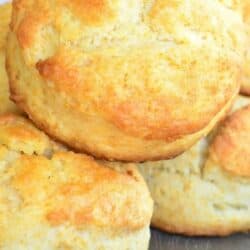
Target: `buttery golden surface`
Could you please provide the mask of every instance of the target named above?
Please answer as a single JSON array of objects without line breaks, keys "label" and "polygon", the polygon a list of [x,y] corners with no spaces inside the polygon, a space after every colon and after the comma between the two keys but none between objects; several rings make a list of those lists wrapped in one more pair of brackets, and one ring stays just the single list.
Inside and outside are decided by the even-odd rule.
[{"label": "buttery golden surface", "polygon": [[133,166],[121,170],[115,171],[105,163],[98,163],[93,158],[83,155],[69,152],[64,148],[50,140],[47,136],[37,129],[27,119],[14,115],[5,115],[0,117],[0,235],[1,249],[12,250],[37,249],[60,250],[72,249],[76,250],[85,249],[115,249],[147,250],[149,235],[149,226],[152,210],[152,201],[145,183]]},{"label": "buttery golden surface", "polygon": [[250,99],[240,97],[234,106],[234,110],[222,124],[207,138],[202,139],[189,150],[174,159],[166,161],[150,162],[138,165],[148,185],[155,203],[152,222],[153,226],[157,227],[169,232],[190,235],[226,235],[237,232],[250,231],[250,164],[249,160],[250,152]]},{"label": "buttery golden surface", "polygon": [[250,177],[250,105],[236,112],[230,117],[228,119],[220,130],[214,141],[212,145],[212,151],[222,167],[233,174],[246,177]]},{"label": "buttery golden surface", "polygon": [[81,151],[85,151],[102,158],[129,161],[139,161],[172,157],[188,148],[212,127],[219,120],[237,92],[241,78],[240,70],[246,45],[244,27],[240,14],[222,1],[176,0],[167,1],[123,0],[68,1],[64,0],[49,1],[35,0],[15,0],[12,22],[12,31],[9,37],[7,62],[9,75],[11,80],[11,91],[12,99],[29,114],[30,118],[41,128],[53,136]]},{"label": "buttery golden surface", "polygon": [[7,73],[5,69],[5,50],[6,44],[7,34],[9,30],[9,25],[11,17],[11,5],[9,4],[3,4],[5,5],[0,5],[0,114],[6,113],[9,112],[18,112],[18,110],[16,106],[9,99],[9,89]]}]

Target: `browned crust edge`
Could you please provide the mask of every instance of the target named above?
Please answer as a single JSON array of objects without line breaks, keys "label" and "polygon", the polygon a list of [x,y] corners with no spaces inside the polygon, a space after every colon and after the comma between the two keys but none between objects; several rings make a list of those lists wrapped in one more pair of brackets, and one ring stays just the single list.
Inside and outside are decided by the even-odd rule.
[{"label": "browned crust edge", "polygon": [[[107,154],[108,153],[103,153],[81,147],[76,146],[75,140],[67,141],[60,138],[53,133],[53,130],[42,121],[40,119],[36,119],[37,117],[35,113],[31,111],[22,98],[18,94],[18,90],[17,92],[15,88],[16,84],[16,81],[11,71],[10,61],[8,55],[6,58],[6,70],[9,77],[9,85],[11,97],[10,98],[17,106],[27,113],[28,117],[32,120],[35,125],[42,130],[54,140],[63,144],[67,146],[71,149],[78,153],[84,153],[95,157],[101,160],[117,161],[126,162],[131,162],[138,163],[148,161],[154,161],[165,160],[173,158],[181,154],[195,143],[198,139],[193,138],[188,140],[191,142],[186,145],[182,146],[177,150],[169,150],[166,154],[158,155],[153,157],[149,157],[135,154],[129,156],[123,157],[119,154],[114,155],[112,152],[112,156]],[[200,130],[193,134],[195,138],[196,133],[202,133],[200,137],[205,136],[209,133],[212,128],[211,124],[215,124],[224,118],[227,110],[226,107],[230,104],[232,104],[232,102],[238,93],[238,89],[234,96],[223,106],[221,110],[215,115],[216,119],[212,119],[207,125]],[[181,139],[186,138],[183,136]],[[186,136],[192,136],[191,134]],[[220,111],[222,113],[220,116]]]},{"label": "browned crust edge", "polygon": [[[10,69],[10,64],[7,56],[6,58],[6,70],[8,74],[9,78],[9,85],[11,96],[11,100],[16,103],[16,105],[29,115],[28,116],[33,122],[36,126],[42,130],[54,140],[63,144],[67,146],[72,149],[78,153],[83,153],[94,156],[99,159],[102,160],[116,161],[117,160],[124,162],[131,162],[138,163],[148,161],[152,161],[165,160],[173,158],[181,154],[186,150],[185,146],[178,150],[174,150],[170,153],[168,153],[168,156],[164,155],[159,155],[155,157],[147,157],[135,154],[122,160],[120,159],[124,157],[116,156],[117,157],[105,155],[99,152],[98,152],[84,148],[79,148],[75,146],[76,144],[74,140],[67,142],[59,138],[55,135],[51,129],[38,119],[36,119],[36,115],[33,113],[31,111],[22,99],[18,97],[17,90],[16,92],[15,85],[16,81],[14,80]],[[203,129],[204,132],[203,137],[209,132],[208,128],[212,126],[210,123],[201,130],[196,133],[200,133]],[[215,123],[219,122],[220,120],[224,118],[224,115],[220,116]],[[191,147],[196,141],[195,141],[189,146]],[[223,108],[229,104],[227,103]],[[228,101],[231,103],[233,100]],[[216,115],[218,116],[218,112]]]},{"label": "browned crust edge", "polygon": [[[240,94],[248,96],[250,96],[250,87],[249,85],[249,88],[244,86],[241,86],[240,93]],[[250,83],[248,84],[250,85]]]}]

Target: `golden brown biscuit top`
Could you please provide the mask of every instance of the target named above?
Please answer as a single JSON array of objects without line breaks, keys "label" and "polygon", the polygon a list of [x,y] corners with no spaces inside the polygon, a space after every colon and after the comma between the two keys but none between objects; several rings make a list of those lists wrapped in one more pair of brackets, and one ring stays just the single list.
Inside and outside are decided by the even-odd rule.
[{"label": "golden brown biscuit top", "polygon": [[[206,48],[194,49],[181,44],[178,48],[169,48],[169,54],[162,54],[157,48],[153,49],[148,47],[141,51],[132,48],[125,56],[116,56],[117,51],[107,49],[107,53],[99,52],[81,55],[87,59],[83,62],[89,66],[82,68],[81,56],[74,51],[62,50],[52,57],[44,61],[40,61],[36,66],[41,76],[55,83],[53,87],[65,94],[74,93],[74,101],[72,108],[80,108],[83,98],[87,104],[89,110],[98,112],[118,127],[129,134],[149,139],[158,139],[171,140],[179,137],[179,135],[193,133],[205,126],[210,120],[224,105],[237,88],[230,88],[231,75],[228,75],[227,69],[230,69],[232,74],[237,75],[237,71],[222,53],[218,57],[218,52],[210,52]],[[225,89],[223,84],[217,85],[217,78],[227,81],[230,85]],[[194,92],[193,85],[198,77],[201,84]],[[197,76],[202,72],[210,72],[209,77]],[[107,65],[111,53],[115,56]],[[156,71],[157,65],[161,64],[161,68]],[[88,112],[84,106],[82,112]],[[163,71],[168,73],[163,78]],[[124,79],[124,70],[126,73],[126,79]],[[211,105],[212,99],[216,101]],[[142,82],[147,82],[143,87]],[[133,72],[132,76],[128,72]],[[151,85],[152,81],[156,84]],[[90,98],[94,101],[89,102]],[[102,88],[103,84],[106,88]]]},{"label": "golden brown biscuit top", "polygon": [[[36,215],[41,214],[42,220],[54,226],[60,225],[66,223],[76,227],[92,226],[103,227],[112,230],[124,229],[129,230],[136,230],[148,225],[149,223],[152,211],[152,202],[145,184],[141,179],[137,172],[131,167],[122,173],[117,172],[95,161],[90,157],[65,151],[62,147],[50,141],[48,137],[31,125],[26,119],[12,115],[8,115],[0,117],[0,146],[1,178],[6,178],[7,190],[15,190],[20,202],[19,207],[19,213],[28,209],[36,208]],[[1,206],[5,206],[6,211],[14,211],[14,208],[8,203],[1,203]]]},{"label": "golden brown biscuit top", "polygon": [[216,1],[182,0],[158,1],[97,0],[75,1],[61,0],[52,1],[46,0],[15,0],[12,28],[16,35],[26,63],[36,69],[49,88],[55,89],[63,96],[67,96],[67,105],[83,113],[102,118],[111,123],[127,134],[141,138],[172,141],[187,134],[195,133],[206,126],[210,121],[237,91],[240,78],[239,71],[241,56],[245,48],[244,26],[239,14],[221,3]]},{"label": "golden brown biscuit top", "polygon": [[[29,23],[32,27],[37,27],[33,30],[38,33],[40,29],[50,22],[56,25],[53,27],[63,35],[61,38],[66,38],[69,26],[79,30],[71,30],[68,35],[67,40],[73,35],[75,35],[74,39],[82,38],[82,34],[76,32],[85,29],[90,33],[83,35],[88,36],[97,35],[101,40],[99,44],[95,44],[95,41],[91,41],[92,47],[98,46],[102,46],[108,38],[103,39],[107,34],[100,34],[98,28],[104,28],[103,32],[112,36],[112,43],[118,38],[125,39],[124,34],[116,35],[111,33],[126,32],[124,29],[132,28],[132,30],[127,30],[129,36],[133,35],[131,31],[136,32],[138,27],[144,32],[140,35],[149,35],[154,32],[158,36],[159,40],[165,41],[171,38],[171,41],[186,42],[192,42],[192,38],[198,43],[203,39],[211,38],[211,41],[220,39],[220,43],[229,45],[234,48],[241,44],[240,37],[240,33],[229,31],[231,27],[243,29],[239,16],[235,14],[233,10],[238,8],[236,2],[222,1],[212,1],[205,3],[198,0],[173,0],[169,1],[161,0],[152,1],[140,0],[133,1],[119,0],[58,0],[54,1],[30,0],[14,0],[14,7],[14,26],[18,24],[20,31],[20,36],[27,36],[32,35],[32,30],[25,30],[21,31],[24,26]],[[145,37],[137,37],[138,43]],[[15,19],[17,15],[23,16],[18,20]],[[68,23],[67,17],[71,18],[72,23]],[[91,29],[94,33],[96,29],[96,34],[91,33]],[[35,43],[36,34],[33,37]],[[227,23],[223,22],[226,17]],[[106,25],[111,26],[105,29]],[[21,45],[26,46],[22,41]],[[81,44],[84,47],[88,44]],[[206,9],[207,11],[202,13]]]},{"label": "golden brown biscuit top", "polygon": [[222,168],[236,175],[244,177],[250,177],[250,105],[249,105],[233,113],[226,121],[220,129],[211,147],[211,152],[213,157],[218,161]]}]

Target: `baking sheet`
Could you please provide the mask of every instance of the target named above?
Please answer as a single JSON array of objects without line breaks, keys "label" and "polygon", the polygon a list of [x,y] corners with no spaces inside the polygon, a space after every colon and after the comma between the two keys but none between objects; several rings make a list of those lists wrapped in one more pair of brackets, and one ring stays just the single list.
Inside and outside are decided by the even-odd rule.
[{"label": "baking sheet", "polygon": [[194,238],[171,235],[155,230],[152,230],[150,250],[250,250],[250,234],[238,234],[233,236],[222,238],[215,238],[217,237],[209,238]]}]

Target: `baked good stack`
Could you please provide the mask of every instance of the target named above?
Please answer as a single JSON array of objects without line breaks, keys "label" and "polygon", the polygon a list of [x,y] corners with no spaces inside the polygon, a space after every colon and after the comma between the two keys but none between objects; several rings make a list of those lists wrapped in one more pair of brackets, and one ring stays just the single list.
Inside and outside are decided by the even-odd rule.
[{"label": "baked good stack", "polygon": [[7,50],[7,68],[10,78],[11,98],[26,112],[36,125],[53,137],[80,151],[87,152],[99,158],[126,161],[130,162],[171,158],[183,152],[208,132],[225,113],[238,92],[245,50],[245,29],[240,14],[217,0],[202,2],[198,0],[151,1],[139,0],[133,1],[121,0],[75,1],[69,0],[45,1],[24,0],[26,1],[14,1],[13,15]]},{"label": "baked good stack", "polygon": [[[241,7],[237,8],[234,1],[164,0],[151,1],[141,0],[80,0],[14,0],[12,18],[6,48],[6,68],[8,73],[11,99],[24,111],[31,121],[13,114],[6,114],[0,117],[0,139],[2,150],[0,184],[3,190],[0,194],[0,239],[4,249],[94,249],[145,250],[148,246],[150,221],[152,213],[152,202],[149,192],[136,167],[142,172],[148,183],[155,202],[153,224],[169,231],[190,234],[220,234],[212,226],[224,228],[221,234],[248,229],[246,225],[230,230],[225,224],[213,223],[207,224],[201,212],[193,224],[188,219],[181,221],[180,217],[174,215],[178,208],[183,216],[192,211],[192,205],[185,211],[182,206],[186,201],[181,196],[189,195],[197,203],[202,202],[203,196],[195,195],[203,184],[203,179],[192,187],[193,177],[188,174],[196,170],[200,175],[203,151],[195,155],[198,166],[191,168],[178,159],[186,156],[190,150],[173,160],[166,160],[177,156],[192,147],[200,151],[194,144],[209,133],[228,113],[243,83],[247,46],[247,34]],[[247,111],[243,110],[233,118],[244,124]],[[221,172],[214,167],[208,167],[219,182]],[[157,178],[165,162],[168,166],[162,179]],[[184,174],[186,179],[179,180],[179,175],[171,175],[172,171]],[[226,198],[227,192],[218,193],[218,199]],[[158,193],[166,188],[167,192],[158,199]],[[223,137],[216,145],[222,144],[225,136],[222,131]],[[230,219],[225,223],[233,223],[235,214]],[[213,209],[222,204],[216,200]],[[221,220],[225,214],[218,209]],[[248,138],[242,135],[241,143]],[[248,160],[248,150],[243,153]],[[227,153],[231,155],[231,149],[226,148]],[[199,220],[204,221],[199,228]],[[151,160],[164,160],[158,163]],[[91,154],[94,158],[83,154]],[[176,187],[173,183],[179,182]],[[178,189],[181,184],[184,188]]]},{"label": "baked good stack", "polygon": [[[150,235],[149,228],[153,203],[145,183],[138,171],[132,165],[121,168],[117,166],[109,166],[108,163],[98,161],[89,156],[75,153],[61,144],[55,142],[37,128],[26,118],[18,114],[17,108],[8,98],[8,93],[5,68],[1,61],[0,70],[1,88],[0,142],[0,249],[13,250],[42,249],[51,250],[82,249],[91,250],[100,249],[115,250],[119,249],[144,250],[148,248]],[[0,6],[0,14],[1,20],[0,25],[1,35],[7,35],[8,20],[10,16],[11,5]],[[0,46],[0,56],[4,56],[5,41],[4,46]],[[24,1],[16,1],[15,5],[20,4]],[[2,17],[6,17],[6,22],[2,22]]]}]

